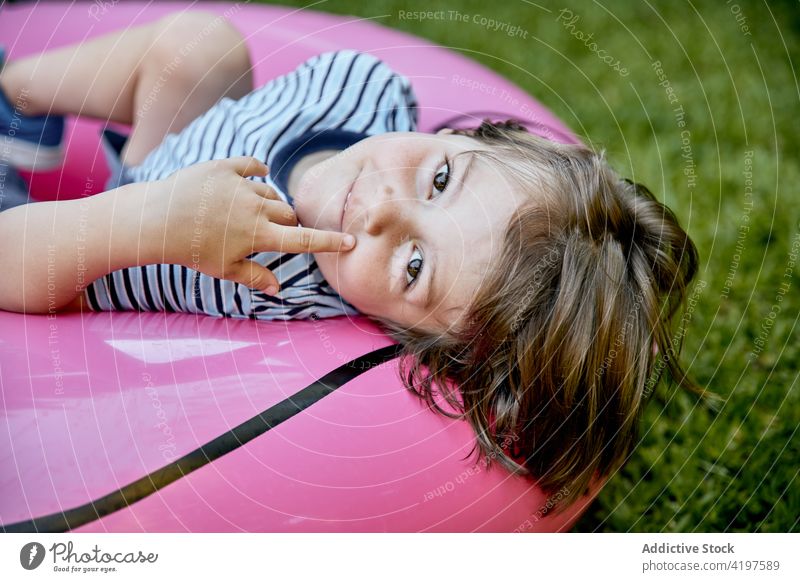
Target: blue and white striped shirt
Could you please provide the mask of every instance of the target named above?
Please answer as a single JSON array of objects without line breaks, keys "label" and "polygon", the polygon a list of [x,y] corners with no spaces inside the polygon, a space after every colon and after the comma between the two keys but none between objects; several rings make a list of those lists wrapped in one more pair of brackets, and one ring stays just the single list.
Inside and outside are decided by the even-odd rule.
[{"label": "blue and white striped shirt", "polygon": [[[177,134],[171,134],[137,166],[128,169],[128,178],[134,182],[159,180],[179,169],[200,162],[239,156],[252,156],[265,161],[271,167],[275,155],[284,145],[309,132],[338,129],[370,135],[394,131],[414,131],[417,123],[417,104],[409,81],[374,56],[349,49],[314,56],[293,71],[266,84],[237,101],[225,97]],[[312,254],[258,252],[249,258],[273,271],[281,285],[279,293],[274,297],[237,283],[208,276],[185,266],[166,264],[131,267],[112,272],[89,285],[84,292],[84,300],[94,310],[134,310],[187,312],[229,317],[278,320],[331,317],[359,313],[324,280]],[[266,182],[288,203],[292,201],[272,178],[254,178]]]}]

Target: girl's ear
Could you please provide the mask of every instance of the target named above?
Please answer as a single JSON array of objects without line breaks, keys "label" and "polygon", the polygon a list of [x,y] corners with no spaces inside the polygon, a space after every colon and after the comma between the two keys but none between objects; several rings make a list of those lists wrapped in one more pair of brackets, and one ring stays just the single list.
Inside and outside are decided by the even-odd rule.
[{"label": "girl's ear", "polygon": [[435,135],[459,135],[471,137],[475,135],[475,129],[461,129],[457,130],[450,128],[445,127],[437,131]]}]

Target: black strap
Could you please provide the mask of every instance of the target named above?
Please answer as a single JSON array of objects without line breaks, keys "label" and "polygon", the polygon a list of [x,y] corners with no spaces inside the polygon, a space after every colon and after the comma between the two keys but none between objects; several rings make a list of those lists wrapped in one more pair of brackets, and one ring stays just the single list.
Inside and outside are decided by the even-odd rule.
[{"label": "black strap", "polygon": [[398,343],[371,352],[342,365],[293,395],[272,406],[268,409],[171,463],[111,493],[89,503],[61,512],[7,525],[0,525],[0,530],[9,533],[33,532],[46,533],[65,532],[99,519],[125,508],[258,437],[309,407],[359,375],[398,356],[402,348]]}]

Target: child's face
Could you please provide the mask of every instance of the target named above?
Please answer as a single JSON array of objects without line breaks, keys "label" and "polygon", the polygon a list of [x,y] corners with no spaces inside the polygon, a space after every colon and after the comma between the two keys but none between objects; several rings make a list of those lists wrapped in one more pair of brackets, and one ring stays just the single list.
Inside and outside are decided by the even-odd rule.
[{"label": "child's face", "polygon": [[471,137],[450,134],[446,129],[437,134],[395,132],[373,136],[308,169],[301,177],[294,198],[295,211],[302,226],[353,233],[358,243],[349,253],[315,253],[317,264],[328,283],[346,300],[364,314],[381,316],[404,326],[440,332],[457,323],[501,248],[509,219],[524,199],[497,168],[471,154],[455,155],[461,152],[487,148]]}]

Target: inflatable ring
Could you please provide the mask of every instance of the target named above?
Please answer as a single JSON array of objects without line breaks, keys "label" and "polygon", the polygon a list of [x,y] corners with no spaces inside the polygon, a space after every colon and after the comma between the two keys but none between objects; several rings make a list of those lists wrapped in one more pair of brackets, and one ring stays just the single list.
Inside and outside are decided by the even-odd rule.
[{"label": "inflatable ring", "polygon": [[[272,531],[556,531],[568,529],[590,501],[587,496],[560,514],[532,480],[513,475],[495,464],[489,469],[468,456],[476,440],[469,424],[432,413],[399,382],[395,358],[397,347],[367,318],[266,322],[158,313],[110,313],[23,315],[0,312],[0,385],[3,401],[0,435],[0,527],[6,531]],[[289,71],[314,54],[346,47],[373,53],[412,81],[420,103],[420,131],[428,131],[459,115],[473,123],[485,111],[525,121],[532,130],[557,141],[577,141],[567,128],[539,103],[495,73],[455,53],[412,36],[358,19],[277,7],[204,3],[202,8],[225,16],[248,38],[257,84]],[[14,58],[159,18],[167,13],[190,8],[189,4],[109,3],[36,5],[3,8],[0,39]],[[31,176],[31,191],[37,198],[76,197],[100,191],[107,175],[98,135],[102,123],[70,119],[67,131],[68,148],[63,169]]]}]

